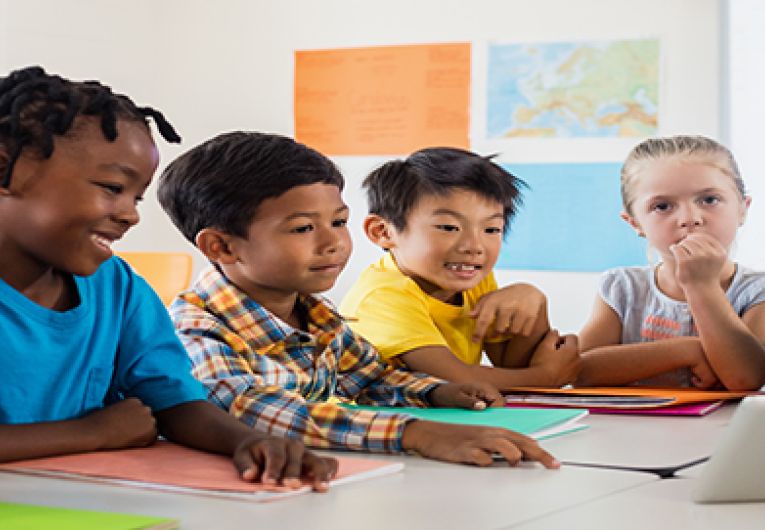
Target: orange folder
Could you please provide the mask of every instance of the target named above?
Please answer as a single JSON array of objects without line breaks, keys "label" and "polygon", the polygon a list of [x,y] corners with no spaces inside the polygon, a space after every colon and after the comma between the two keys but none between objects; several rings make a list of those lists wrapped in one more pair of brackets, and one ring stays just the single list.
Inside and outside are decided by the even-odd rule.
[{"label": "orange folder", "polygon": [[760,392],[754,391],[726,391],[677,388],[658,388],[635,386],[628,387],[593,387],[571,388],[515,387],[505,394],[508,403],[551,405],[562,407],[601,407],[631,409],[646,409],[697,403],[739,399]]}]

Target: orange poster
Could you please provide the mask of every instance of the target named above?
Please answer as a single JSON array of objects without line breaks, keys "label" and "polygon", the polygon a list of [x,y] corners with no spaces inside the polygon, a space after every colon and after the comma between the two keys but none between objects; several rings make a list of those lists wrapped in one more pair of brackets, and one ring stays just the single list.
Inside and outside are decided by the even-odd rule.
[{"label": "orange poster", "polygon": [[296,139],[328,155],[402,155],[427,146],[446,146],[468,148],[470,80],[470,43],[415,45],[305,51],[297,51],[295,55],[295,76],[294,107]]}]

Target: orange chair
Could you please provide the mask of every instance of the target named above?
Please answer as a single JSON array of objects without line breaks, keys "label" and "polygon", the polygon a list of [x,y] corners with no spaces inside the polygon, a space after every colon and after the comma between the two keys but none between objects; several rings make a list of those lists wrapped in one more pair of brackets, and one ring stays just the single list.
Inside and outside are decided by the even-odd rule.
[{"label": "orange chair", "polygon": [[157,293],[164,304],[169,305],[177,294],[188,287],[191,279],[192,269],[192,259],[189,254],[178,252],[120,252],[116,254],[123,259],[133,268],[135,272],[142,276]]}]

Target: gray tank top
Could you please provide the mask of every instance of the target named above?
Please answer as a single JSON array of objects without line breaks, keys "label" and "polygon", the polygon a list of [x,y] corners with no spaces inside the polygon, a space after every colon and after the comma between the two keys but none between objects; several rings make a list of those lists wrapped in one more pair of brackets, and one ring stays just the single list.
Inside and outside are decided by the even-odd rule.
[{"label": "gray tank top", "polygon": [[[655,266],[643,266],[612,269],[605,272],[601,278],[599,290],[600,296],[618,315],[622,323],[622,344],[654,341],[669,338],[698,335],[689,307],[687,303],[670,298],[659,290],[655,280]],[[765,273],[738,266],[726,295],[737,314],[741,316],[751,307],[765,301]],[[657,376],[637,383],[641,385],[658,386],[691,386],[691,377],[690,370],[682,369]]]}]

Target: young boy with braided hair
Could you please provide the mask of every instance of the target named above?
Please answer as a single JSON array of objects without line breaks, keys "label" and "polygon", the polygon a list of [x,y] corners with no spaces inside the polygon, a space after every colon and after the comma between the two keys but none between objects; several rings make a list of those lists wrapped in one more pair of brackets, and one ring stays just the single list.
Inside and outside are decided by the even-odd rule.
[{"label": "young boy with braided hair", "polygon": [[344,179],[332,162],[314,150],[291,139],[271,134],[236,132],[220,135],[186,152],[168,166],[159,179],[159,201],[185,237],[196,245],[214,265],[171,305],[171,316],[194,364],[194,374],[206,385],[212,402],[255,429],[300,439],[310,446],[381,452],[413,451],[429,458],[489,466],[494,452],[514,464],[524,456],[555,468],[558,463],[531,439],[505,429],[444,424],[417,420],[407,414],[351,409],[333,403],[333,399],[374,405],[482,408],[487,405],[502,406],[504,401],[494,388],[484,384],[446,384],[442,380],[384,366],[373,347],[353,331],[325,300],[316,294],[331,288],[348,259],[352,247],[347,227],[348,209],[340,197]]},{"label": "young boy with braided hair", "polygon": [[171,441],[208,451],[231,455],[244,479],[297,486],[301,475],[312,480],[316,489],[326,489],[337,463],[305,451],[300,442],[276,439],[254,432],[205,401],[205,390],[191,375],[188,357],[174,333],[165,308],[149,285],[111,252],[110,246],[140,220],[136,209],[159,162],[147,119],[152,117],[165,140],[179,142],[180,138],[158,110],[137,107],[130,99],[95,81],[75,82],[47,73],[41,67],[28,67],[0,79],[0,341],[0,462],[94,450],[147,446],[155,440],[158,432]]}]

